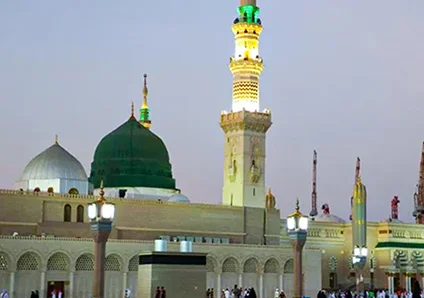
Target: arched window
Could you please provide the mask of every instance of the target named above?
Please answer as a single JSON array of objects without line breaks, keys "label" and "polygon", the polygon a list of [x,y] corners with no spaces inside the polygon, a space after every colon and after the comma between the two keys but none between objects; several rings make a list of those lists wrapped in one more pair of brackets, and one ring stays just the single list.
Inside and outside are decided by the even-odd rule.
[{"label": "arched window", "polygon": [[82,223],[84,222],[84,207],[81,205],[80,204],[77,208],[77,222]]},{"label": "arched window", "polygon": [[78,195],[79,193],[78,189],[75,188],[71,188],[68,193],[71,195]]},{"label": "arched window", "polygon": [[41,188],[38,187],[34,188],[34,192],[38,193],[39,191],[40,193],[40,189]]},{"label": "arched window", "polygon": [[54,188],[53,187],[49,187],[47,191],[49,191],[47,192],[51,194],[54,193]]},{"label": "arched window", "polygon": [[64,221],[67,222],[71,222],[71,207],[68,203],[66,206],[65,204],[64,211]]}]

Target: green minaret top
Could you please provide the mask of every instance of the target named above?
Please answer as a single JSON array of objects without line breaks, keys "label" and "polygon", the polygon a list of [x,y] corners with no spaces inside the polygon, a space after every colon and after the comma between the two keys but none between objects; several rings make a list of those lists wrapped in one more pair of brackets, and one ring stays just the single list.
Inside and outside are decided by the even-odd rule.
[{"label": "green minaret top", "polygon": [[150,111],[148,107],[147,100],[148,91],[147,86],[147,74],[144,74],[144,80],[143,93],[143,97],[142,106],[140,110],[140,122],[145,128],[150,129],[151,125],[150,115]]},{"label": "green minaret top", "polygon": [[248,4],[244,4],[246,5],[239,6],[238,9],[238,19],[240,22],[247,23],[261,24],[261,22],[259,18],[260,9],[256,5]]}]

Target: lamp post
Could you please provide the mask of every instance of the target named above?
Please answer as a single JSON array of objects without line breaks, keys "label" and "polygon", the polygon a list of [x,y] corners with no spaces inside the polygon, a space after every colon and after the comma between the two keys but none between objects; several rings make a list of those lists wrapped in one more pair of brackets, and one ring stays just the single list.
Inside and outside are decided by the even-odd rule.
[{"label": "lamp post", "polygon": [[115,205],[106,201],[104,197],[103,182],[101,180],[100,191],[100,197],[88,206],[88,216],[90,220],[92,234],[93,232],[95,251],[95,261],[94,276],[92,292],[92,298],[104,298],[104,290],[105,270],[104,266],[106,249],[106,243],[112,228],[112,223],[115,212]]},{"label": "lamp post", "polygon": [[294,291],[293,298],[299,298],[303,296],[303,279],[302,254],[303,248],[307,238],[308,218],[302,214],[299,210],[299,200],[297,200],[295,212],[287,217],[287,228],[290,241],[293,247],[294,257],[294,281],[293,285]]},{"label": "lamp post", "polygon": [[368,254],[368,250],[366,247],[362,247],[356,246],[353,251],[352,262],[357,272],[356,281],[356,290],[358,294],[364,291],[363,274],[363,270],[366,264],[366,259]]}]

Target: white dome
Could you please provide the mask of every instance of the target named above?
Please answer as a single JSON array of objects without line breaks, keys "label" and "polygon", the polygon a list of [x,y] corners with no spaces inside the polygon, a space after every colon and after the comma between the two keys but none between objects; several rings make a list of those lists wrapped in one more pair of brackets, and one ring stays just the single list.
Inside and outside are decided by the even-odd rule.
[{"label": "white dome", "polygon": [[190,203],[190,201],[185,195],[178,193],[173,195],[169,198],[168,202],[177,202],[186,203]]},{"label": "white dome", "polygon": [[313,221],[326,222],[341,223],[345,223],[345,220],[335,215],[331,214],[320,214],[312,218],[315,220]]},{"label": "white dome", "polygon": [[25,168],[19,180],[21,181],[53,179],[82,180],[87,180],[87,175],[83,167],[79,161],[62,147],[57,143],[56,143],[32,159]]}]

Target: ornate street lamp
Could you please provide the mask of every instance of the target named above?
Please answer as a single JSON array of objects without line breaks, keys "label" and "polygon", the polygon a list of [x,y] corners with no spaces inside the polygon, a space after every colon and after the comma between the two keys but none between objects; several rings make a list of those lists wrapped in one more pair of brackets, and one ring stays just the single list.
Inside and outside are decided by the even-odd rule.
[{"label": "ornate street lamp", "polygon": [[94,276],[92,292],[92,298],[104,298],[104,292],[105,270],[104,266],[106,249],[106,243],[112,228],[112,223],[115,213],[115,205],[106,201],[104,197],[103,182],[101,180],[100,189],[100,197],[88,206],[88,215],[91,225],[91,230],[93,234],[95,245],[95,261]]},{"label": "ornate street lamp", "polygon": [[303,281],[302,254],[303,248],[307,238],[308,221],[309,221],[308,217],[303,215],[299,210],[299,200],[297,200],[295,212],[287,217],[287,228],[290,241],[293,247],[294,257],[294,282],[293,286],[294,290],[293,298],[301,298],[303,295]]}]

